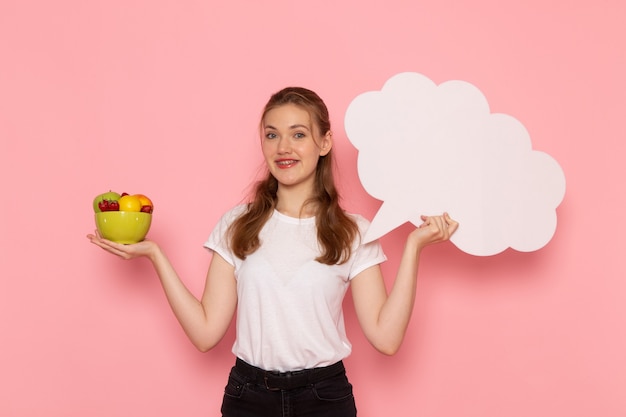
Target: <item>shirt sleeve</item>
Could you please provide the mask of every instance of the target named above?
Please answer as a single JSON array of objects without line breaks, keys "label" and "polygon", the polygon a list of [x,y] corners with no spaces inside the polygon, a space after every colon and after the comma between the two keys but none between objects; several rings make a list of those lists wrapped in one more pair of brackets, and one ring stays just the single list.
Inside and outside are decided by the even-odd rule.
[{"label": "shirt sleeve", "polygon": [[[350,280],[369,267],[383,263],[387,260],[379,240],[372,241],[365,244],[361,243],[359,236],[357,245],[354,251],[352,265],[349,276]],[[358,224],[361,236],[364,236],[366,231],[369,226],[370,222],[360,216],[356,216],[357,224]]]},{"label": "shirt sleeve", "polygon": [[244,210],[245,206],[238,206],[224,214],[220,219],[204,244],[204,247],[217,253],[222,257],[230,264],[234,266],[235,264],[235,256],[230,247],[227,234],[230,225]]}]

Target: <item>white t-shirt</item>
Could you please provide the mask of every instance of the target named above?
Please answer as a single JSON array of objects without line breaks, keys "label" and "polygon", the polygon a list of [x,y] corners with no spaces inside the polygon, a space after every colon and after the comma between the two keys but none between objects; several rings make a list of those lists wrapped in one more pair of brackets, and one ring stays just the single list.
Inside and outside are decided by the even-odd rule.
[{"label": "white t-shirt", "polygon": [[[260,232],[261,247],[244,260],[235,256],[230,249],[226,236],[227,228],[244,210],[246,206],[237,206],[222,217],[204,246],[216,252],[234,267],[238,294],[236,340],[232,350],[235,355],[250,364],[266,370],[289,371],[330,365],[343,359],[351,353],[351,345],[346,335],[342,307],[343,299],[351,279],[364,270],[385,261],[386,257],[378,241],[362,245],[358,236],[353,246],[352,255],[348,262],[340,265],[326,265],[315,261],[320,252],[316,231],[315,218],[292,218],[275,211]],[[362,237],[370,223],[360,215],[351,215],[357,221]]]}]

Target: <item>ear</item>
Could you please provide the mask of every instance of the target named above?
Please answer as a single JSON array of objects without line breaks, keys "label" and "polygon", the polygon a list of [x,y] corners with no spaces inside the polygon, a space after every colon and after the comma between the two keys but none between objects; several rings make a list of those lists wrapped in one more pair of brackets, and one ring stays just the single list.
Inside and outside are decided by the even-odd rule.
[{"label": "ear", "polygon": [[332,136],[332,132],[328,131],[322,138],[322,140],[320,144],[320,156],[324,156],[328,154],[332,148],[333,144]]}]

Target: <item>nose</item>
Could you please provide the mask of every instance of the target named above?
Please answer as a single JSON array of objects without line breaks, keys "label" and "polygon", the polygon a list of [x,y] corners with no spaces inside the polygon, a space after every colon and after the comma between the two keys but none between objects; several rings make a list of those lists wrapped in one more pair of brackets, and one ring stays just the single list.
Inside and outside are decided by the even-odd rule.
[{"label": "nose", "polygon": [[279,154],[283,154],[290,153],[291,149],[291,145],[289,139],[284,137],[279,139],[278,144],[277,150]]}]

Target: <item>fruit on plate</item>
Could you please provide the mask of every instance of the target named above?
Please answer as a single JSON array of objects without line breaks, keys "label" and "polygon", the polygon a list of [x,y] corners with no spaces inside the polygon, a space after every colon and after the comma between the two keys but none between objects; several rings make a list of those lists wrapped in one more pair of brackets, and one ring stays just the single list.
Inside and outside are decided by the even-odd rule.
[{"label": "fruit on plate", "polygon": [[150,198],[143,194],[129,194],[125,192],[120,194],[113,191],[109,191],[95,197],[93,201],[93,209],[95,213],[113,211],[143,212],[150,214],[153,212],[154,206]]},{"label": "fruit on plate", "polygon": [[94,212],[113,211],[119,210],[118,201],[121,195],[112,191],[108,191],[110,192],[103,193],[95,197],[93,201],[93,206]]},{"label": "fruit on plate", "polygon": [[93,207],[95,214],[95,221],[99,233],[103,238],[123,244],[132,244],[143,240],[150,228],[153,209],[153,203],[146,195],[142,194],[117,193],[111,191],[98,195],[93,202]]}]

